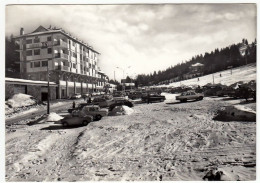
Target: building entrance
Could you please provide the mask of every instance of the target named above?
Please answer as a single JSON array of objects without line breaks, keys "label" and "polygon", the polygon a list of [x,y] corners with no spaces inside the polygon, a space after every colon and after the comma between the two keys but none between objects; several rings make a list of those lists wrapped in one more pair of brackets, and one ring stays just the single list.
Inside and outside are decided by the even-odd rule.
[{"label": "building entrance", "polygon": [[41,95],[41,100],[43,101],[47,101],[48,97],[48,93],[42,92]]}]

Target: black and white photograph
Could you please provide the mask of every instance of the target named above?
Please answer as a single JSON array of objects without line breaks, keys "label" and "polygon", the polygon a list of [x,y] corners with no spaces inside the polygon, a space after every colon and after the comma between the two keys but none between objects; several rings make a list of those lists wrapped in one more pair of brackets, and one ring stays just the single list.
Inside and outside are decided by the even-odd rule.
[{"label": "black and white photograph", "polygon": [[3,177],[6,182],[42,182],[117,181],[256,181],[257,139],[256,111],[257,85],[257,3],[222,3],[176,3],[172,2],[118,3],[110,2],[82,4],[64,4],[37,3],[25,4],[21,1],[4,5],[4,29],[3,33],[5,66],[3,70],[4,103],[3,130],[4,148]]}]

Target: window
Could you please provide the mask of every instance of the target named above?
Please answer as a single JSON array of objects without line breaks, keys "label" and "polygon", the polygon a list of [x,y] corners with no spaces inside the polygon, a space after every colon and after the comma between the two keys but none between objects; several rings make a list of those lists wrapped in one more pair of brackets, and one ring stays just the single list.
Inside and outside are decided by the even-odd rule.
[{"label": "window", "polygon": [[31,62],[30,65],[31,68],[33,68],[33,62]]},{"label": "window", "polygon": [[71,41],[73,46],[75,46],[75,42]]},{"label": "window", "polygon": [[76,68],[76,64],[74,63],[72,64],[73,68]]},{"label": "window", "polygon": [[34,49],[34,55],[40,55],[40,49],[36,49],[35,51]]},{"label": "window", "polygon": [[48,65],[48,61],[42,61],[42,67],[47,67]]},{"label": "window", "polygon": [[40,62],[38,61],[39,62],[34,62],[34,67],[40,67]]},{"label": "window", "polygon": [[32,56],[32,50],[27,50],[26,52],[26,56]]},{"label": "window", "polygon": [[27,41],[26,39],[26,44],[32,44],[32,39],[28,39]]},{"label": "window", "polygon": [[48,48],[47,51],[48,54],[52,54],[52,48]]},{"label": "window", "polygon": [[40,42],[40,38],[36,37],[34,40],[34,43],[39,43]]},{"label": "window", "polygon": [[48,38],[47,36],[47,41],[52,41],[51,36],[49,36]]},{"label": "window", "polygon": [[73,52],[72,56],[73,54],[73,57],[77,58],[77,54]]}]

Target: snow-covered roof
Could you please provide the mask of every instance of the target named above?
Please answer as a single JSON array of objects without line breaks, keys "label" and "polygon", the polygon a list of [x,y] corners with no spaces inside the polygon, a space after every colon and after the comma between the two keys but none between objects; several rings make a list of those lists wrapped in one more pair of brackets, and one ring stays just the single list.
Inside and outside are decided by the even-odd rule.
[{"label": "snow-covered roof", "polygon": [[204,64],[198,63],[191,65],[193,67],[204,66]]},{"label": "snow-covered roof", "polygon": [[[48,81],[47,83],[47,81],[42,81],[28,80],[24,79],[12,78],[7,78],[6,76],[5,81],[6,82],[16,84],[20,84],[35,85],[42,85],[47,86]],[[54,86],[58,85],[54,82],[49,82],[50,86],[51,85],[56,85]]]}]

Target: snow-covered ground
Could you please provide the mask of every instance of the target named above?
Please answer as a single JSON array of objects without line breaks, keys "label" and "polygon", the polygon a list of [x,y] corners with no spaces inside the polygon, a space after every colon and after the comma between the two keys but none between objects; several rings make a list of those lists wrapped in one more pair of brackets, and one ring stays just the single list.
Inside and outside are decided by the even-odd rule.
[{"label": "snow-covered ground", "polygon": [[[212,120],[217,111],[223,107],[235,104],[244,105],[242,100],[228,100],[221,98],[206,98],[201,101],[183,103],[169,102],[175,100],[175,94],[166,94],[166,102],[134,105],[131,115],[108,116],[99,121],[93,122],[83,127],[64,128],[49,122],[44,119],[37,124],[31,126],[23,125],[13,125],[6,128],[6,181],[95,181],[99,180],[112,181],[122,181],[161,180],[165,181],[184,180],[201,180],[211,170],[224,171],[221,180],[255,180],[256,176],[256,122],[240,122],[236,121],[226,122]],[[58,114],[52,114],[48,118],[59,119]],[[255,107],[256,103],[249,104]]]},{"label": "snow-covered ground", "polygon": [[231,75],[231,70],[226,70],[212,74],[206,75],[198,78],[194,78],[192,79],[186,80],[179,82],[170,83],[169,85],[161,85],[159,86],[170,87],[179,87],[180,85],[193,86],[198,85],[203,86],[207,84],[208,83],[213,83],[213,75],[214,77],[214,82],[215,84],[219,83],[225,85],[230,85],[239,81],[248,82],[252,80],[256,80],[256,64],[248,64],[248,65],[235,68],[232,69],[232,73]]}]

